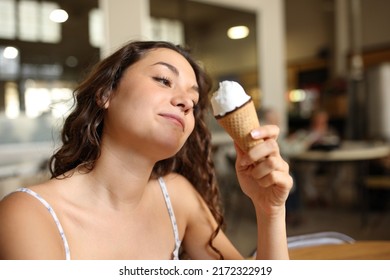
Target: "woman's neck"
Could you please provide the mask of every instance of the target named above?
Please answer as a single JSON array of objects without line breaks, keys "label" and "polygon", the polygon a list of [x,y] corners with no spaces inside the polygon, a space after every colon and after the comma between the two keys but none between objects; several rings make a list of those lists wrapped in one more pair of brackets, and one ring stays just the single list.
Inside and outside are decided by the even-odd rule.
[{"label": "woman's neck", "polygon": [[114,208],[125,207],[129,208],[136,207],[142,200],[145,193],[146,187],[150,182],[150,178],[155,162],[134,151],[128,150],[108,148],[102,145],[101,155],[96,162],[92,171],[88,173],[89,180],[91,181],[91,185],[93,191],[93,195],[99,197],[99,201],[104,201]]}]

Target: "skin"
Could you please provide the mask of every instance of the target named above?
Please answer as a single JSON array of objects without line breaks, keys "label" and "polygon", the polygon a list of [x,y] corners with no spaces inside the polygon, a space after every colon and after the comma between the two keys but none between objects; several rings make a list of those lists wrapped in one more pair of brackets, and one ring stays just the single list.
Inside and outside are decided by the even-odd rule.
[{"label": "skin", "polygon": [[[72,176],[61,179],[53,179],[30,188],[41,195],[54,209],[63,227],[68,240],[72,259],[170,259],[174,246],[174,238],[171,223],[158,182],[150,177],[153,166],[157,161],[174,155],[182,146],[194,128],[193,108],[199,99],[195,74],[186,59],[174,51],[167,49],[155,49],[127,69],[112,98],[105,103],[106,112],[101,154],[93,170],[87,174],[81,166],[71,171]],[[280,130],[275,126],[263,126],[252,131],[252,138],[265,139],[246,154],[237,148],[237,174],[243,192],[252,199],[258,218],[258,249],[257,258],[270,259],[288,259],[285,224],[285,201],[292,184],[287,165],[280,156],[276,140]],[[34,198],[22,193],[13,193],[0,202],[0,259],[64,259],[65,255],[62,241],[55,224],[45,207]],[[188,180],[178,174],[170,174],[164,177],[176,216],[180,238],[183,246],[191,259],[215,259],[219,257],[206,244],[217,225],[206,204]],[[242,259],[243,257],[221,231],[213,242],[227,259]]]}]

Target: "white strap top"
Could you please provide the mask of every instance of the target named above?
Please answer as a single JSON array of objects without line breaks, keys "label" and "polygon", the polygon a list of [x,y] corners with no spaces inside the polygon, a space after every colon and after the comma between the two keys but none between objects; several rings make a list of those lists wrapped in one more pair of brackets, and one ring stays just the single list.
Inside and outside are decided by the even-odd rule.
[{"label": "white strap top", "polygon": [[175,248],[173,252],[173,256],[172,256],[174,260],[178,260],[179,258],[179,250],[181,245],[181,241],[179,235],[177,224],[170,198],[166,187],[165,182],[162,177],[159,177],[158,179],[161,189],[163,193],[166,204],[170,218],[172,225],[175,241]]},{"label": "white strap top", "polygon": [[[165,182],[162,177],[159,177],[158,180],[168,211],[172,225],[174,236],[175,242],[175,246],[174,250],[172,254],[172,260],[179,260],[179,250],[181,245],[181,241],[179,237],[178,229],[173,209],[168,192],[166,187]],[[65,253],[65,260],[70,260],[71,259],[69,246],[62,226],[58,218],[50,204],[37,193],[27,188],[20,188],[15,191],[26,193],[34,197],[40,201],[46,208],[49,212],[55,222],[63,242]]]},{"label": "white strap top", "polygon": [[70,260],[70,252],[69,247],[64,231],[60,222],[58,218],[53,209],[47,201],[43,199],[40,195],[33,191],[27,188],[20,188],[15,191],[24,192],[36,198],[37,199],[44,205],[51,215],[56,224],[61,237],[63,242],[65,253],[65,258],[66,260]]}]

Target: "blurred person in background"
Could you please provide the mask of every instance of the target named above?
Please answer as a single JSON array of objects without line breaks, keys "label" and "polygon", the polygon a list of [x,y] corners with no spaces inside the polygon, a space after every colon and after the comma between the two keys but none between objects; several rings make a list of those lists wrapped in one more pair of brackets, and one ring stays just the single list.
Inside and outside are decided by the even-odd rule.
[{"label": "blurred person in background", "polygon": [[[329,116],[327,112],[321,109],[313,112],[308,128],[300,129],[290,134],[282,131],[278,139],[279,144],[282,156],[291,164],[290,158],[309,150],[330,150],[338,147],[340,143],[340,138],[336,130],[329,125]],[[290,211],[292,217],[287,216],[291,223],[296,223],[301,220],[298,214],[303,201],[310,207],[325,206],[329,203],[320,189],[319,182],[319,175],[329,176],[325,166],[319,163],[311,162],[301,162],[291,167],[291,172],[294,179],[294,186],[287,202],[287,207]],[[273,108],[263,108],[259,113],[260,119],[269,124],[280,125],[280,119],[279,113]],[[327,185],[331,180],[325,180]]]},{"label": "blurred person in background", "polygon": [[[340,138],[337,132],[329,123],[329,114],[324,110],[321,109],[313,112],[310,121],[308,128],[300,129],[288,136],[288,148],[285,152],[291,157],[308,150],[331,150],[337,148],[340,143]],[[311,207],[324,206],[328,205],[327,199],[320,190],[319,181],[319,175],[329,176],[329,171],[323,164],[315,162],[301,162],[294,168],[298,184],[300,185],[306,204]],[[329,178],[325,178],[325,184],[329,184],[330,182]]]}]

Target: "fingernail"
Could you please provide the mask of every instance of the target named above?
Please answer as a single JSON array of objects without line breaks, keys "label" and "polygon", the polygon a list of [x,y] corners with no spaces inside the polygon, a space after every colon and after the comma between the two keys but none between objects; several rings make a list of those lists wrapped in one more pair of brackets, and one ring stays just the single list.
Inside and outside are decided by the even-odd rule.
[{"label": "fingernail", "polygon": [[252,138],[257,139],[259,139],[261,137],[261,133],[257,130],[252,130],[250,133]]}]

